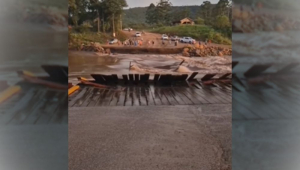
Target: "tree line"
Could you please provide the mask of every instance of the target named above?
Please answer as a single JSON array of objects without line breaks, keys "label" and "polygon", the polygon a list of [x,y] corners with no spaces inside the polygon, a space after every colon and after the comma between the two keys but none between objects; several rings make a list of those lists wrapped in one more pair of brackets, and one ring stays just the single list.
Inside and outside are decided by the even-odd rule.
[{"label": "tree line", "polygon": [[[231,24],[232,4],[232,0],[219,0],[218,4],[213,4],[209,1],[204,1],[199,7],[195,21],[196,24],[204,24],[212,27],[225,33],[226,35],[231,36]],[[190,17],[190,11],[186,8],[182,10],[171,11],[172,3],[168,0],[160,0],[155,6],[152,2],[147,9],[146,14],[146,22],[151,25],[155,26],[166,25],[172,25],[172,22],[180,20],[186,17]]]},{"label": "tree line", "polygon": [[122,24],[121,20],[123,12],[123,8],[128,6],[126,0],[68,0],[68,8],[69,22],[68,20],[69,25],[73,25],[76,27],[83,24],[90,25],[97,25],[97,28],[96,26],[98,32],[103,31],[103,32],[110,31],[114,31],[122,26]]}]

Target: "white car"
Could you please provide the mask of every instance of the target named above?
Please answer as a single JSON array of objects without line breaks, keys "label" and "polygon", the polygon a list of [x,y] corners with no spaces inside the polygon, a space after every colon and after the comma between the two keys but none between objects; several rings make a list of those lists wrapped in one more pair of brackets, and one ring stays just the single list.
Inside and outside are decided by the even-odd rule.
[{"label": "white car", "polygon": [[118,43],[118,39],[112,39],[109,43],[109,44],[113,44]]},{"label": "white car", "polygon": [[180,39],[178,36],[172,36],[171,39],[172,41],[176,41]]},{"label": "white car", "polygon": [[137,37],[141,37],[141,33],[138,32],[134,35]]},{"label": "white car", "polygon": [[124,28],[124,31],[132,31],[134,29],[130,28]]},{"label": "white car", "polygon": [[180,42],[184,43],[188,43],[193,44],[196,42],[193,38],[189,37],[184,37],[180,39]]},{"label": "white car", "polygon": [[168,40],[168,36],[165,34],[162,35],[162,40]]}]

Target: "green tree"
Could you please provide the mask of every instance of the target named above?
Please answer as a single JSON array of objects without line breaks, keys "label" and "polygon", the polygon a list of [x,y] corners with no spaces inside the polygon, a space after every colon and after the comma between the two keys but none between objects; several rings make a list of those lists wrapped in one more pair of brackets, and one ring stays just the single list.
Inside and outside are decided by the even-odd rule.
[{"label": "green tree", "polygon": [[228,17],[224,15],[221,15],[216,17],[214,27],[218,29],[228,29],[226,28],[231,27],[231,25]]},{"label": "green tree", "polygon": [[76,26],[78,26],[78,25],[80,18],[84,17],[85,13],[86,15],[86,10],[88,3],[88,1],[86,0],[69,0],[68,3],[69,3],[68,5],[68,9],[69,19],[70,17],[69,24],[70,22]]},{"label": "green tree", "polygon": [[172,3],[168,0],[160,0],[156,6],[155,11],[155,16],[157,25],[158,24],[162,24],[166,25],[171,23],[171,14],[170,14]]},{"label": "green tree", "polygon": [[201,25],[205,24],[204,23],[204,19],[200,18],[202,17],[198,17],[195,19],[195,23]]},{"label": "green tree", "polygon": [[146,23],[151,24],[155,24],[157,20],[155,13],[155,9],[156,7],[152,2],[148,8],[147,7],[146,16]]},{"label": "green tree", "polygon": [[171,15],[172,17],[172,21],[178,21],[184,18],[189,17],[190,17],[190,10],[187,8],[186,8],[182,10],[177,10],[173,11]]},{"label": "green tree", "polygon": [[210,1],[205,1],[201,4],[199,13],[202,18],[206,19],[211,17],[211,15],[212,5]]},{"label": "green tree", "polygon": [[229,7],[230,3],[229,0],[219,0],[219,1],[216,6],[215,8],[216,10],[216,16],[223,15],[225,15],[229,17]]}]

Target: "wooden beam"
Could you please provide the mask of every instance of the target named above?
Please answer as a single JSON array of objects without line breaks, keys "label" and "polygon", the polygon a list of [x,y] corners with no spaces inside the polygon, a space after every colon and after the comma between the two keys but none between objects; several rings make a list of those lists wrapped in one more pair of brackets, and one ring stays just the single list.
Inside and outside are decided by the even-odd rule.
[{"label": "wooden beam", "polygon": [[0,104],[7,100],[7,99],[11,97],[17,93],[21,90],[21,87],[19,86],[12,86],[8,88],[7,89],[0,93]]}]

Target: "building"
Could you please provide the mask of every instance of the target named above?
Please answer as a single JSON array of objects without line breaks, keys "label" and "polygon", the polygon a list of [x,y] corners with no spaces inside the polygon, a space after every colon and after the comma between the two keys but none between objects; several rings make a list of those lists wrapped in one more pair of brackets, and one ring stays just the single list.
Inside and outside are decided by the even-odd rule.
[{"label": "building", "polygon": [[178,21],[174,21],[173,24],[174,25],[194,25],[194,21],[190,18],[185,18],[183,19],[182,19]]}]

